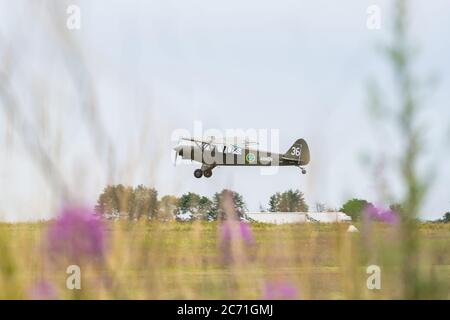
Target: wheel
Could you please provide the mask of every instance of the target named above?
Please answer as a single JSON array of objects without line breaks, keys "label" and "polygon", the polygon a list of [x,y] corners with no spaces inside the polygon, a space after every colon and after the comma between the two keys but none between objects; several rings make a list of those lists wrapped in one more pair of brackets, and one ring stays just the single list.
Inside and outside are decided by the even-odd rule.
[{"label": "wheel", "polygon": [[308,172],[304,169],[302,169],[302,174],[306,174]]},{"label": "wheel", "polygon": [[212,170],[208,169],[203,172],[204,177],[209,178],[212,176]]},{"label": "wheel", "polygon": [[201,178],[203,174],[202,170],[200,169],[196,169],[194,172],[194,176],[197,178]]}]

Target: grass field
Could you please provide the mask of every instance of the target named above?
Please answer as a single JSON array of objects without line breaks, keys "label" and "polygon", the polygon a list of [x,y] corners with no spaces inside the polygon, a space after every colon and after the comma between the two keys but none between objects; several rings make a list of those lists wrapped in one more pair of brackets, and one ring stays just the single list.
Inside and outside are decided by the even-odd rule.
[{"label": "grass field", "polygon": [[[405,286],[413,284],[421,294],[417,298],[450,298],[450,224],[421,224],[418,233],[419,247],[417,265],[413,267],[417,272],[417,277],[409,280],[403,276],[404,256],[399,227],[381,224],[357,225],[361,233],[347,233],[347,224],[266,225],[253,223],[246,230],[233,226],[227,231],[218,222],[169,222],[163,223],[116,221],[102,222],[102,242],[104,246],[95,254],[86,251],[75,257],[66,251],[55,250],[50,242],[55,240],[48,236],[51,223],[0,224],[0,297],[4,299],[54,298],[59,299],[307,299],[382,299],[405,298]],[[69,290],[66,286],[66,267],[75,263],[81,267],[81,290]],[[366,283],[368,276],[365,269],[370,265],[378,265],[381,269],[381,290],[368,290]],[[81,231],[74,236],[82,243],[90,237]]]}]

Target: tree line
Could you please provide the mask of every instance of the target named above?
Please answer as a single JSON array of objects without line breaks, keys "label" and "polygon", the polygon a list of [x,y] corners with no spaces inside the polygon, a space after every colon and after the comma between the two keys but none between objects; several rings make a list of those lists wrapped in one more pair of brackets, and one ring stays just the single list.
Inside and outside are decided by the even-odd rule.
[{"label": "tree line", "polygon": [[[191,192],[186,193],[178,197],[171,195],[166,195],[158,199],[158,193],[156,189],[140,185],[135,188],[120,184],[107,186],[99,196],[95,209],[96,213],[106,218],[114,218],[125,217],[132,220],[137,220],[142,218],[162,220],[210,220],[223,219],[227,213],[224,207],[225,198],[228,197],[231,210],[241,218],[247,210],[246,204],[242,195],[235,191],[225,189],[220,192],[215,193],[211,198]],[[300,211],[304,212],[308,211],[308,206],[305,201],[303,193],[298,190],[289,190],[285,192],[278,192],[270,197],[268,211],[273,212],[289,212]]]},{"label": "tree line", "polygon": [[[96,213],[106,218],[116,218],[123,217],[132,220],[138,220],[143,218],[167,221],[172,220],[201,220],[210,221],[224,218],[227,210],[224,205],[225,199],[229,199],[228,209],[239,217],[243,217],[247,209],[243,196],[235,191],[225,189],[214,194],[211,198],[191,192],[186,193],[178,197],[171,195],[165,195],[159,199],[157,190],[141,185],[134,187],[119,184],[107,186],[99,196],[95,209]],[[261,211],[278,212],[309,212],[309,207],[305,200],[304,194],[298,190],[288,190],[284,192],[277,192],[269,198],[267,210],[262,207]],[[345,213],[351,217],[353,221],[358,221],[370,202],[360,199],[350,199],[339,209],[328,209],[322,204],[316,204],[315,211],[339,211]],[[450,213],[446,212],[443,218],[434,222],[450,223]],[[392,205],[390,209],[397,212],[402,210],[400,205]]]},{"label": "tree line", "polygon": [[229,197],[231,205],[231,211],[238,216],[242,217],[247,209],[244,201],[242,195],[234,191],[225,189],[216,193],[210,198],[191,192],[186,193],[179,197],[171,195],[166,195],[159,199],[157,189],[147,187],[140,185],[134,188],[130,186],[120,185],[110,185],[105,188],[98,198],[95,208],[96,213],[106,218],[117,218],[124,217],[133,220],[138,220],[142,218],[167,221],[176,219],[181,220],[215,220],[224,218],[226,209],[223,204],[225,198]]}]

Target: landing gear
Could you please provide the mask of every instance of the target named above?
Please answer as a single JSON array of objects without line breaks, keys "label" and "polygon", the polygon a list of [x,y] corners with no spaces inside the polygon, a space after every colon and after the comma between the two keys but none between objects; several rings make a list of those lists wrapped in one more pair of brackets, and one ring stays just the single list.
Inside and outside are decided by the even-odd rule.
[{"label": "landing gear", "polygon": [[208,169],[203,172],[204,177],[209,178],[212,176],[212,170]]},{"label": "landing gear", "polygon": [[207,169],[203,171],[202,169],[196,169],[194,172],[194,176],[197,178],[201,178],[203,176],[207,178],[210,178],[212,175],[212,171],[211,169]]},{"label": "landing gear", "polygon": [[196,178],[200,178],[203,176],[206,178],[210,178],[212,175],[212,169],[216,167],[216,165],[215,164],[211,165],[203,164],[201,168],[194,171],[194,175]]},{"label": "landing gear", "polygon": [[194,176],[197,178],[201,178],[203,174],[203,171],[200,169],[196,169],[194,172]]},{"label": "landing gear", "polygon": [[305,169],[301,167],[299,167],[301,170],[302,174],[306,174],[307,173],[306,169]]}]

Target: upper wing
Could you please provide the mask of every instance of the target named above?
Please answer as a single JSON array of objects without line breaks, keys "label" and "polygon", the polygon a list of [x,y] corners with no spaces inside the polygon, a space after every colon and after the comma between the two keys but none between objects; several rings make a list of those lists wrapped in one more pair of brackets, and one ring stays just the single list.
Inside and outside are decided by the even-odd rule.
[{"label": "upper wing", "polygon": [[209,137],[208,139],[204,139],[188,138],[183,137],[181,140],[189,141],[198,143],[207,144],[224,144],[222,145],[237,147],[235,146],[246,147],[249,145],[259,145],[259,143],[255,141],[251,141],[247,140],[239,141],[239,139],[234,137],[224,138],[218,139],[214,137]]},{"label": "upper wing", "polygon": [[206,144],[210,144],[214,142],[214,140],[204,140],[192,138],[183,138],[185,137],[181,138],[181,140],[189,141],[199,143]]},{"label": "upper wing", "polygon": [[221,147],[220,152],[241,155],[243,152],[243,150],[250,150],[249,147],[250,144],[254,144],[258,145],[258,142],[253,142],[246,140],[243,144],[236,141],[234,137],[232,142],[230,142],[231,138],[219,139],[214,138],[216,137],[209,137],[209,140],[204,139],[190,138],[182,137],[181,140],[193,142],[200,148],[204,150],[208,148],[216,148],[219,144]]}]

